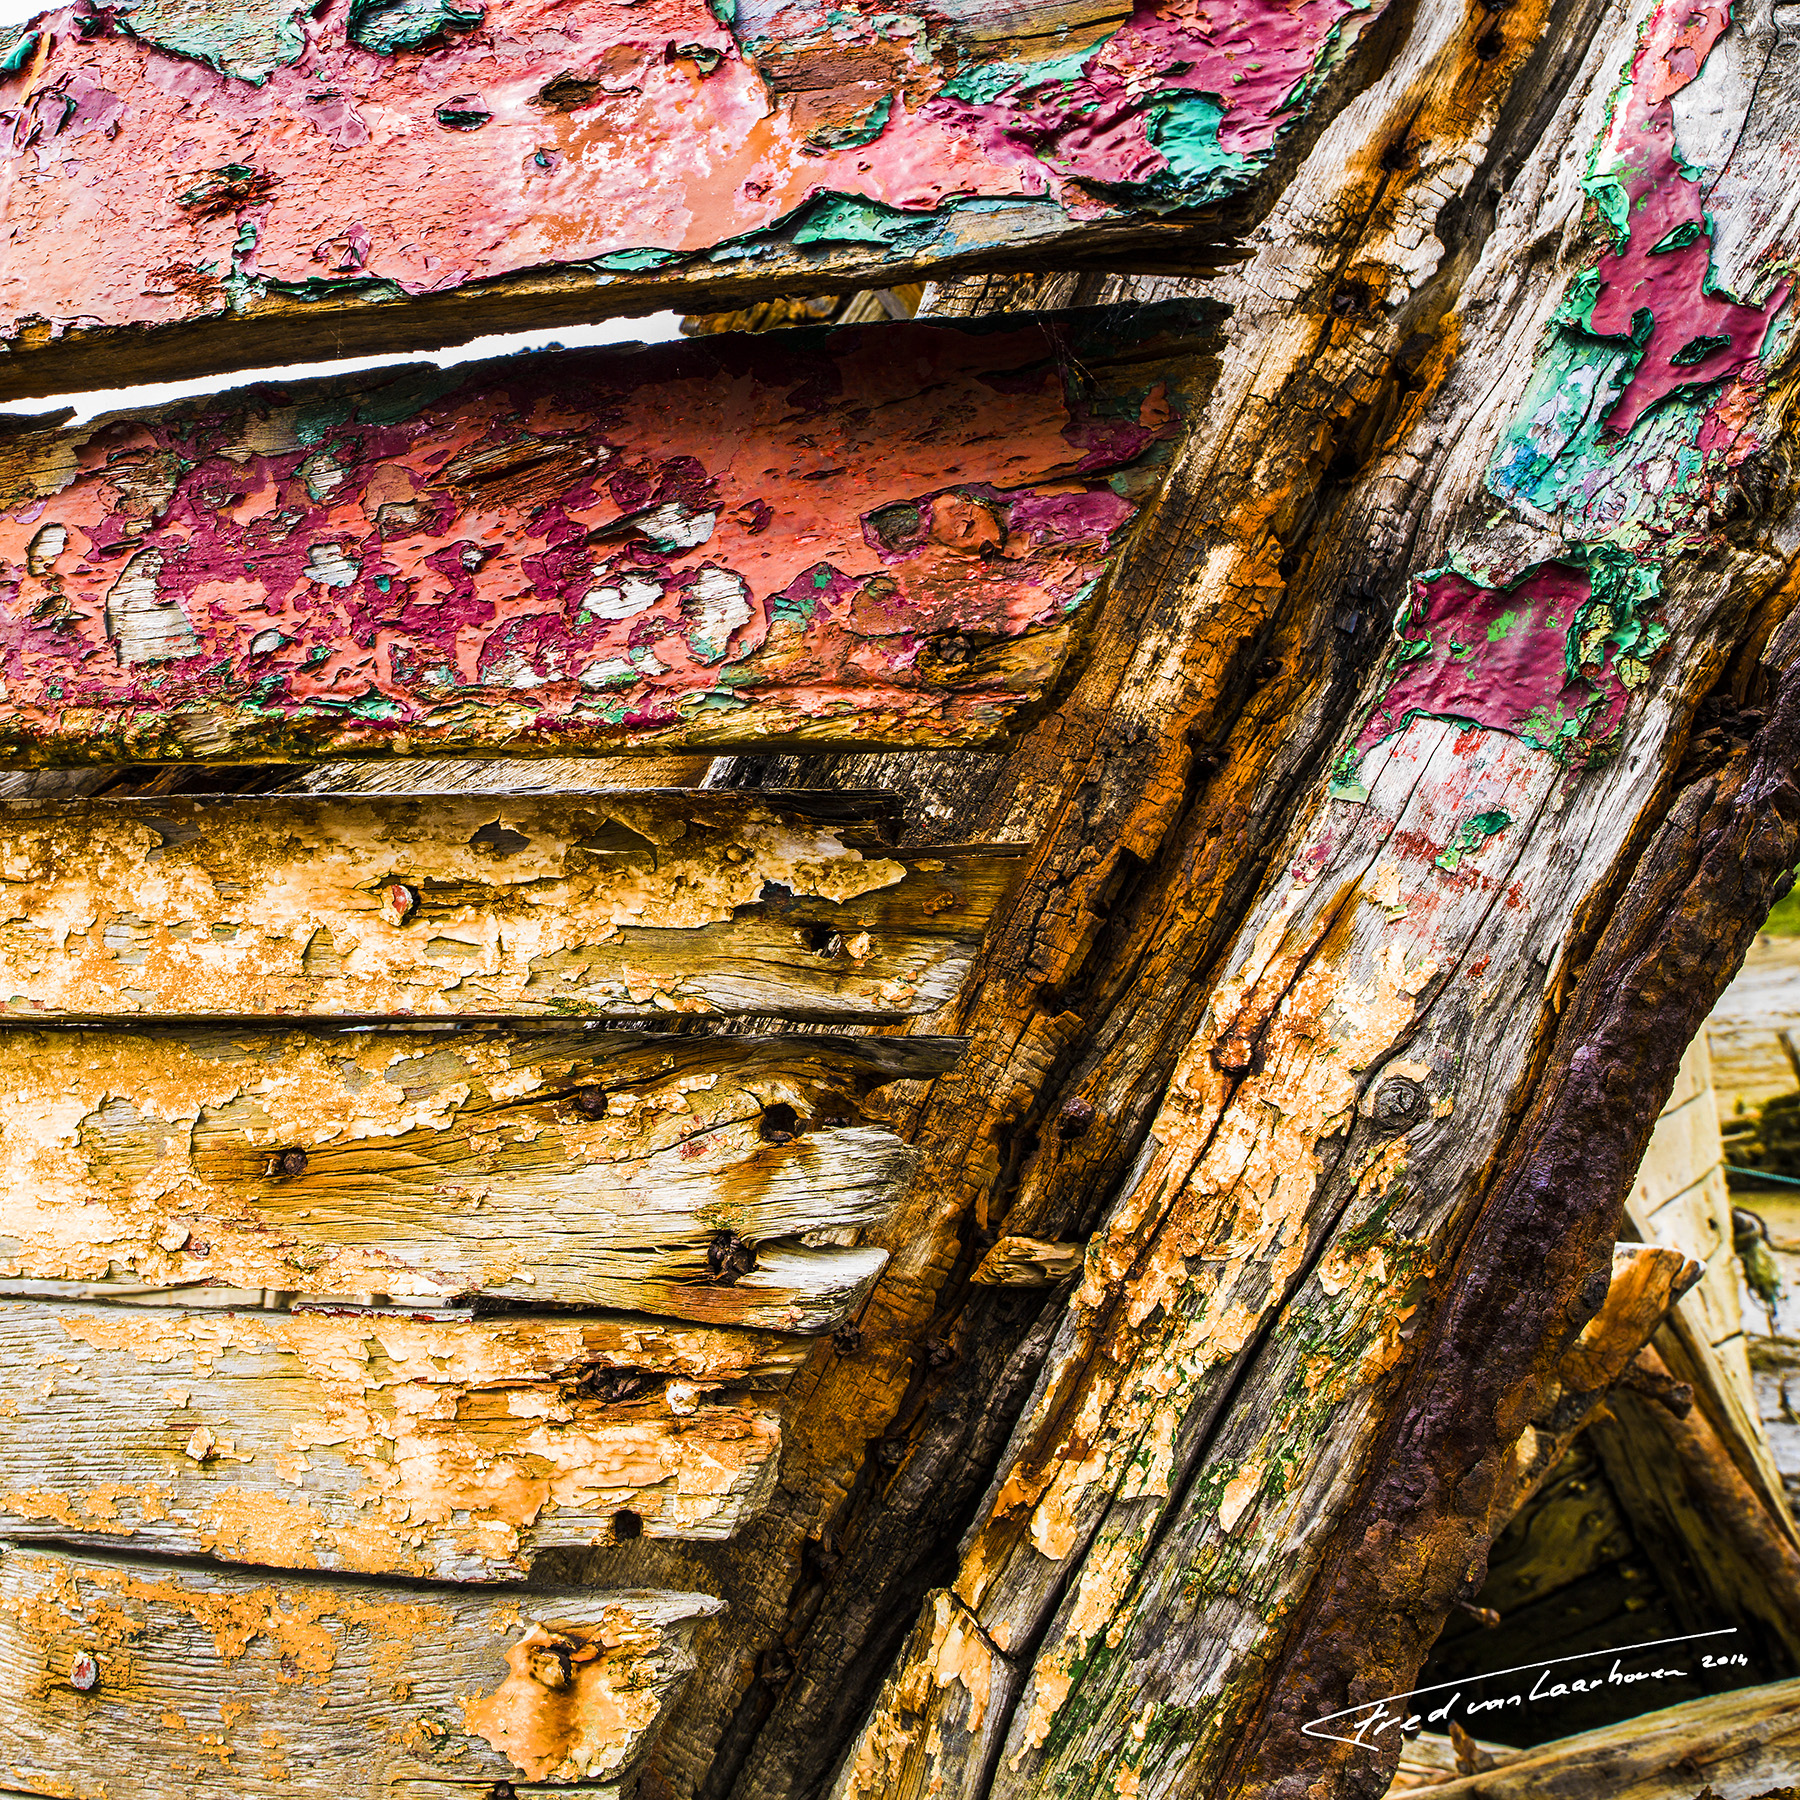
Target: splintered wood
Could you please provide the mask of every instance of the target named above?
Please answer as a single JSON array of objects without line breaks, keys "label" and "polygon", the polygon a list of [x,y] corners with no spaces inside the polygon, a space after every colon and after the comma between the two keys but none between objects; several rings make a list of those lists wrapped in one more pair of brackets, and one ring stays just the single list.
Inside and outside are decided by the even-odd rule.
[{"label": "splintered wood", "polygon": [[980,744],[1020,724],[1046,699],[1144,502],[1158,491],[1219,311],[1198,301],[1094,311],[1000,329],[923,322],[526,357],[447,371],[409,369],[255,388],[71,427],[17,430],[0,443],[0,759],[20,765],[132,761],[251,761],[442,752],[523,755],[681,748]]},{"label": "splintered wood", "polygon": [[955,1054],[944,1040],[673,1038],[582,1030],[291,1031],[244,1029],[0,1031],[0,1081],[8,1097],[7,1131],[0,1141],[0,1274],[29,1279],[179,1283],[196,1279],[330,1296],[505,1297],[549,1305],[603,1305],[716,1323],[823,1332],[839,1323],[887,1260],[881,1250],[818,1241],[880,1223],[911,1169],[912,1154],[889,1130],[860,1122],[859,1093],[892,1075],[933,1073]]},{"label": "splintered wood", "polygon": [[17,158],[4,195],[11,250],[0,288],[0,397],[399,349],[672,306],[691,314],[769,294],[880,287],[956,267],[1156,254],[1203,266],[1217,242],[1191,222],[1252,186],[1379,7],[1348,0],[1239,0],[1224,12],[1199,0],[1058,0],[1025,8],[949,4],[916,14],[803,0],[666,0],[647,11],[628,0],[358,0],[346,9],[286,0],[119,0],[103,10],[72,5],[0,34],[0,89]]},{"label": "splintered wood", "polygon": [[368,1016],[455,1014],[637,1017],[758,1011],[794,1018],[871,1017],[926,1011],[952,998],[1015,862],[1007,847],[888,851],[855,818],[833,823],[753,795],[680,793],[0,802],[0,1008],[84,1017],[306,1014]]},{"label": "splintered wood", "polygon": [[539,1550],[640,1536],[724,1540],[765,1504],[776,1477],[781,1433],[773,1395],[751,1390],[783,1385],[803,1360],[804,1340],[630,1318],[525,1317],[475,1321],[13,1303],[1,1302],[0,1535],[109,1541],[135,1550],[207,1555],[271,1566],[478,1581],[526,1571]]},{"label": "splintered wood", "polygon": [[696,1593],[497,1590],[379,1586],[300,1576],[268,1578],[153,1562],[60,1554],[20,1547],[0,1558],[0,1784],[80,1800],[185,1800],[196,1791],[228,1792],[249,1800],[335,1800],[408,1791],[403,1782],[442,1783],[445,1794],[508,1793],[510,1781],[614,1782],[639,1762],[674,1692],[693,1669],[692,1634],[721,1604]]}]

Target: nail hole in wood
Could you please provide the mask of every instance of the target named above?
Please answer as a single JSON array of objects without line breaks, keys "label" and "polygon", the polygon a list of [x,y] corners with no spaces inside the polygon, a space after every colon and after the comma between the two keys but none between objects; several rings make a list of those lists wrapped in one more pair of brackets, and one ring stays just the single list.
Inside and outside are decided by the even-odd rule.
[{"label": "nail hole in wood", "polygon": [[631,1540],[641,1537],[643,1530],[643,1522],[640,1515],[628,1509],[622,1509],[614,1514],[612,1521],[612,1531],[616,1540]]},{"label": "nail hole in wood", "polygon": [[758,1124],[758,1135],[765,1142],[772,1144],[786,1144],[800,1133],[800,1120],[794,1107],[785,1103],[776,1103],[764,1109]]}]

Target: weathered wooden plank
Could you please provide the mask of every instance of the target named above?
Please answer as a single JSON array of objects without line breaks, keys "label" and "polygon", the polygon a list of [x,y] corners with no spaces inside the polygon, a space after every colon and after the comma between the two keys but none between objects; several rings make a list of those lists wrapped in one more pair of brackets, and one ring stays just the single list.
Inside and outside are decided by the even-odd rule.
[{"label": "weathered wooden plank", "polygon": [[284,1567],[472,1581],[525,1572],[543,1548],[600,1544],[637,1536],[724,1540],[765,1505],[777,1472],[781,1423],[772,1405],[742,1390],[750,1376],[782,1380],[800,1365],[805,1340],[680,1327],[642,1318],[521,1318],[449,1322],[366,1315],[228,1313],[0,1301],[0,1536],[50,1537]]},{"label": "weathered wooden plank", "polygon": [[102,12],[59,10],[11,33],[0,80],[14,150],[4,213],[14,246],[0,290],[0,397],[405,348],[664,307],[702,313],[771,292],[883,286],[957,266],[1143,256],[1196,268],[1217,244],[1194,215],[1249,188],[1376,8],[1324,0],[1293,7],[1243,0],[1224,11],[1193,0],[1063,0],[1050,7],[949,6],[910,16],[751,0],[735,7],[671,0],[649,18],[615,0],[376,0],[316,17],[297,0],[130,1]]},{"label": "weathered wooden plank", "polygon": [[[1428,1788],[1434,1800],[1690,1800],[1701,1791],[1736,1800],[1782,1792],[1800,1778],[1800,1681],[1789,1680],[1730,1692],[1639,1715],[1599,1729],[1513,1752],[1493,1768]],[[1707,1646],[1693,1646],[1690,1652],[1707,1653]]]},{"label": "weathered wooden plank", "polygon": [[751,795],[678,792],[504,796],[176,798],[0,802],[0,1000],[7,1012],[88,1017],[306,1014],[369,1017],[418,1014],[662,1016],[669,1013],[759,1012],[811,1019],[919,1013],[952,998],[1016,860],[1007,846],[889,852],[866,830]]},{"label": "weathered wooden plank", "polygon": [[183,1800],[197,1792],[301,1800],[387,1795],[391,1782],[440,1780],[491,1793],[516,1776],[559,1782],[608,1781],[629,1773],[692,1667],[691,1635],[721,1604],[702,1594],[384,1586],[291,1574],[272,1578],[160,1562],[67,1555],[19,1546],[0,1556],[0,1778],[30,1792],[102,1800],[128,1792],[148,1800]]},{"label": "weathered wooden plank", "polygon": [[18,432],[0,450],[0,758],[23,764],[180,760],[253,761],[444,752],[521,755],[796,742],[980,743],[1030,715],[1065,662],[1111,557],[1161,476],[1219,314],[1209,302],[1172,302],[994,330],[915,322],[763,337],[715,337],[641,351],[548,352],[443,372],[412,369],[244,391],[69,428]]},{"label": "weathered wooden plank", "polygon": [[942,1069],[955,1053],[948,1040],[660,1037],[575,1027],[515,1034],[493,1028],[282,1031],[259,1027],[111,1032],[13,1027],[0,1033],[0,1090],[8,1097],[0,1157],[0,1277],[170,1285],[198,1279],[319,1295],[437,1297],[477,1294],[547,1305],[602,1305],[718,1323],[814,1332],[835,1326],[886,1260],[882,1250],[837,1246],[887,1215],[911,1168],[911,1152],[889,1131],[860,1121],[859,1097],[872,1082]]}]

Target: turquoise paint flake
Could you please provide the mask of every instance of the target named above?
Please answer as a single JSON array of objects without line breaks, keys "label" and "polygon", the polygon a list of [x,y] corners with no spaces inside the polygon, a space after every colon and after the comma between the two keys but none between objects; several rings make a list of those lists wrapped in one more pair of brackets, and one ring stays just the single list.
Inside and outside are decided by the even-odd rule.
[{"label": "turquoise paint flake", "polygon": [[1221,148],[1217,131],[1224,111],[1214,96],[1181,90],[1155,100],[1147,111],[1147,135],[1151,144],[1169,160],[1169,174],[1151,182],[1154,187],[1173,186],[1186,198],[1196,198],[1193,189],[1209,190],[1223,173],[1236,180],[1249,177],[1259,161]]},{"label": "turquoise paint flake", "polygon": [[909,234],[925,221],[894,208],[855,196],[825,193],[815,201],[792,236],[796,244],[825,243],[861,243],[888,245]]},{"label": "turquoise paint flake", "polygon": [[361,399],[355,411],[359,421],[374,426],[392,426],[412,417],[438,399],[462,385],[466,375],[458,368],[443,369],[433,364],[423,364]]},{"label": "turquoise paint flake", "polygon": [[126,33],[171,54],[208,65],[224,75],[256,87],[264,84],[276,68],[297,62],[307,48],[303,21],[313,10],[317,0],[234,0],[231,6],[196,6],[189,0],[116,0],[111,15]]},{"label": "turquoise paint flake", "polygon": [[42,38],[40,32],[26,30],[0,60],[0,74],[16,74],[25,69],[35,55]]},{"label": "turquoise paint flake", "polygon": [[861,147],[878,139],[887,127],[892,114],[893,96],[882,97],[858,122],[847,125],[826,127],[809,134],[806,140],[808,146],[823,151],[838,151]]},{"label": "turquoise paint flake", "polygon": [[1498,809],[1480,812],[1464,822],[1459,832],[1439,855],[1433,859],[1435,866],[1447,873],[1454,872],[1464,857],[1478,851],[1488,840],[1514,823],[1510,815]]},{"label": "turquoise paint flake", "polygon": [[391,56],[402,50],[414,50],[481,24],[486,12],[481,3],[458,7],[453,0],[352,0],[347,23],[347,34],[352,41],[379,54]]},{"label": "turquoise paint flake", "polygon": [[626,273],[659,268],[680,260],[680,253],[663,249],[644,247],[605,253],[593,259],[594,266],[607,272]]}]

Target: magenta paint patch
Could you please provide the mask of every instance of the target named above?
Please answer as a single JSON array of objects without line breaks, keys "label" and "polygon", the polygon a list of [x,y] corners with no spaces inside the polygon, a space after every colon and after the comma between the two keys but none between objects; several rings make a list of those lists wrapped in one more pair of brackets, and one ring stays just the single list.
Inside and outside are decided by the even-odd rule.
[{"label": "magenta paint patch", "polygon": [[[1624,244],[1599,258],[1598,291],[1584,322],[1597,335],[1638,339],[1640,358],[1604,426],[1607,435],[1625,436],[1648,409],[1684,386],[1739,377],[1757,360],[1770,313],[1709,291],[1711,240],[1699,181],[1685,172],[1677,153],[1671,96],[1692,80],[1730,18],[1729,4],[1705,0],[1699,6],[1662,9],[1638,55],[1633,81],[1614,126],[1623,165],[1617,173],[1593,185],[1608,225]],[[1788,291],[1784,285],[1773,298],[1777,307]]]},{"label": "magenta paint patch", "polygon": [[[165,731],[295,754],[461,747],[521,750],[802,737],[974,742],[1032,701],[1066,652],[1068,617],[1093,590],[1137,508],[1112,485],[1122,469],[1139,495],[1159,480],[1152,452],[1181,428],[1174,400],[1155,372],[1156,316],[1102,312],[996,331],[920,323],[702,340],[645,352],[544,353],[444,375],[427,368],[372,389],[348,382],[262,389],[42,436],[12,467],[20,487],[0,521],[0,743],[36,760],[156,756]],[[1099,466],[1085,422],[1095,407],[1120,426]],[[1159,315],[1173,345],[1209,309],[1180,305]],[[1071,354],[1084,370],[1083,399],[1072,403],[1061,370]]]},{"label": "magenta paint patch", "polygon": [[1093,221],[1162,220],[1169,209],[1207,205],[1251,178],[1345,19],[1377,11],[1341,0],[1142,0],[1127,20],[1051,33],[995,37],[983,7],[933,9],[900,33],[892,9],[810,1],[771,12],[745,4],[734,33],[700,0],[487,0],[483,8],[385,8],[382,30],[350,37],[345,6],[294,7],[283,25],[259,33],[236,0],[138,8],[128,27],[85,1],[41,18],[36,49],[0,81],[0,140],[11,251],[0,273],[0,338],[36,318],[54,328],[175,324],[302,300],[300,321],[363,299],[434,295],[524,272],[573,268],[624,285],[696,262],[711,282],[730,270],[932,259]]},{"label": "magenta paint patch", "polygon": [[1618,728],[1628,697],[1610,609],[1577,644],[1589,653],[1576,677],[1569,674],[1571,631],[1593,598],[1588,573],[1566,565],[1546,563],[1509,588],[1485,588],[1452,571],[1419,580],[1397,650],[1398,670],[1357,740],[1359,754],[1419,716],[1466,722],[1496,729],[1562,755],[1583,759]]}]

